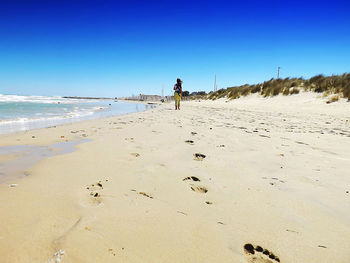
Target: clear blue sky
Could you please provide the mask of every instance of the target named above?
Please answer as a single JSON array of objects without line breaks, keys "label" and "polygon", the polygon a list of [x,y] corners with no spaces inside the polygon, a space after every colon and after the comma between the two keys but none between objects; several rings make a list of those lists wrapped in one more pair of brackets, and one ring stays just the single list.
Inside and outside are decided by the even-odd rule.
[{"label": "clear blue sky", "polygon": [[177,77],[184,79],[184,90],[195,91],[202,90],[209,91],[213,88],[214,74],[216,74],[219,88],[236,85],[261,82],[276,76],[277,67],[281,66],[281,77],[293,76],[306,78],[321,73],[328,75],[350,72],[350,1],[296,1],[248,1],[128,1],[63,1],[32,1],[0,0],[0,94],[14,94],[104,96],[121,96],[141,93],[152,94],[160,94],[163,85],[165,94],[169,94]]}]

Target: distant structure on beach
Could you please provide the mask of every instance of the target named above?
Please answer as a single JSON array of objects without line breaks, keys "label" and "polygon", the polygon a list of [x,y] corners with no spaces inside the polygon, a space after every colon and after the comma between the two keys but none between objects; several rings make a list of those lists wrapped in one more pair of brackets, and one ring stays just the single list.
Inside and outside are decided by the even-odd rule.
[{"label": "distant structure on beach", "polygon": [[85,99],[100,100],[111,100],[114,98],[106,97],[88,97],[72,96],[64,96],[61,98],[70,99]]},{"label": "distant structure on beach", "polygon": [[140,94],[137,96],[133,95],[130,97],[122,97],[121,99],[137,101],[160,101],[162,100],[162,96],[158,95],[152,95]]},{"label": "distant structure on beach", "polygon": [[142,101],[160,101],[162,98],[162,96],[156,95],[150,95],[140,94],[139,96],[139,100]]}]

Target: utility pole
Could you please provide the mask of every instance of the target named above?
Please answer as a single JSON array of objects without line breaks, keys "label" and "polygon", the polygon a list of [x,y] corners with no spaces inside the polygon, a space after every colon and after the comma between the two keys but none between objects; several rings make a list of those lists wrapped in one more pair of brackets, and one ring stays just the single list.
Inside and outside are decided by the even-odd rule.
[{"label": "utility pole", "polygon": [[216,81],[216,75],[215,73],[214,86],[214,91],[215,93],[217,88]]},{"label": "utility pole", "polygon": [[279,79],[279,77],[280,67],[278,67],[277,79]]}]

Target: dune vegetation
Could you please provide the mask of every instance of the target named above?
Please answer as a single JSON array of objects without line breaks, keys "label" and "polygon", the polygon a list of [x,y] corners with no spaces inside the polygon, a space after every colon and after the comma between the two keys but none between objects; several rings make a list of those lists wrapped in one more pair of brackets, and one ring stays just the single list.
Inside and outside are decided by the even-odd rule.
[{"label": "dune vegetation", "polygon": [[338,99],[341,97],[350,99],[350,73],[346,73],[341,75],[326,76],[322,75],[317,75],[309,79],[297,78],[273,79],[273,78],[268,81],[261,83],[251,85],[247,84],[239,86],[230,87],[206,94],[205,92],[198,92],[189,94],[189,97],[193,99],[209,99],[214,100],[222,98],[234,99],[256,93],[264,97],[272,97],[280,94],[289,95],[297,94],[301,91],[309,91],[318,93],[322,93],[326,96],[333,94],[339,95]]}]

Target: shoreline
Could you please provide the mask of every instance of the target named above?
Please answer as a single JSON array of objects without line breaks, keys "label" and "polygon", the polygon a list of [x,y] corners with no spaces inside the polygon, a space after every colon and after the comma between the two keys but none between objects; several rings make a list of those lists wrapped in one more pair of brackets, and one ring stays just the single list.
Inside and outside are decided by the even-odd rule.
[{"label": "shoreline", "polygon": [[79,139],[91,140],[78,145],[73,152],[45,158],[29,169],[30,176],[12,181],[18,186],[10,188],[8,184],[0,184],[0,221],[9,223],[0,227],[0,250],[4,262],[53,262],[58,258],[63,262],[234,262],[241,263],[254,262],[250,249],[260,247],[269,251],[268,256],[256,250],[253,257],[262,262],[279,262],[287,263],[300,262],[320,263],[325,262],[347,262],[350,258],[350,217],[348,165],[350,158],[350,120],[347,104],[324,105],[310,97],[298,96],[287,105],[280,106],[281,99],[277,98],[265,104],[255,97],[228,102],[220,101],[183,102],[180,111],[173,111],[173,103],[165,103],[158,107],[146,111],[64,125],[8,135],[0,135],[0,145],[47,145]]},{"label": "shoreline", "polygon": [[[141,103],[135,103],[131,102],[123,101],[121,107],[116,106],[117,104],[114,106],[115,101],[113,101],[113,106],[110,102],[109,105],[100,105],[100,110],[103,108],[104,111],[96,111],[91,114],[79,116],[72,116],[68,117],[63,115],[49,118],[26,119],[23,123],[19,117],[19,119],[7,120],[0,122],[0,135],[5,134],[9,134],[23,131],[27,131],[44,128],[67,124],[84,121],[116,116],[147,110],[149,106],[150,107],[156,106],[154,105],[143,104],[141,110],[137,105]],[[136,105],[136,109],[131,109],[130,106]]]}]

